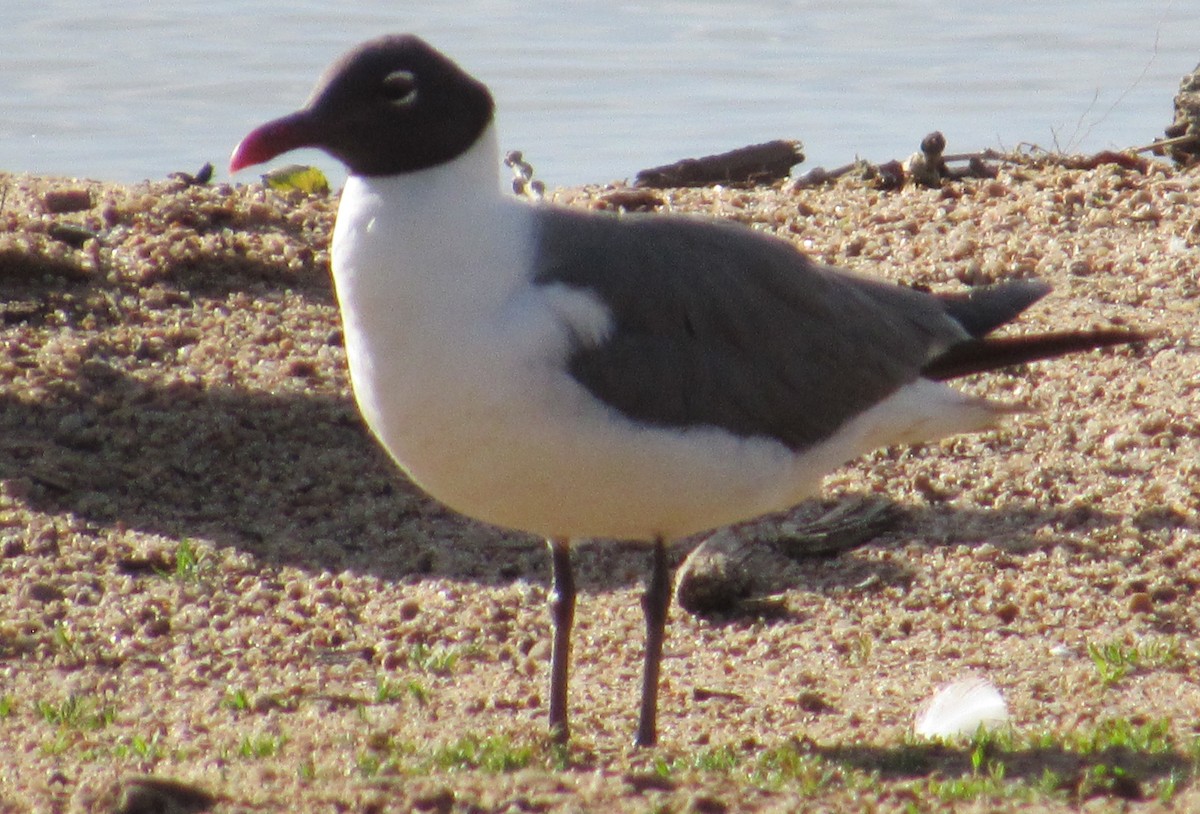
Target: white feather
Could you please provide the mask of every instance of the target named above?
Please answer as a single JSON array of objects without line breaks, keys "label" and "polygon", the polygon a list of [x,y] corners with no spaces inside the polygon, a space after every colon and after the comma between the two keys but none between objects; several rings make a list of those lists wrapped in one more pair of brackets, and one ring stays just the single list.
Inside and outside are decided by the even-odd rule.
[{"label": "white feather", "polygon": [[975,734],[981,726],[989,730],[994,729],[1007,723],[1009,715],[1006,703],[997,688],[987,679],[977,676],[967,676],[943,686],[919,710],[914,725],[914,734],[926,738],[947,738]]}]

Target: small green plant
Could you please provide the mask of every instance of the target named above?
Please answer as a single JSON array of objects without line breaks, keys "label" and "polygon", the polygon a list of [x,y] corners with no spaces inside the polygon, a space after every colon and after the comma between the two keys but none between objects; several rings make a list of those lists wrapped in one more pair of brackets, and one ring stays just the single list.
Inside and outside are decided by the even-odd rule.
[{"label": "small green plant", "polygon": [[1115,749],[1122,749],[1134,752],[1153,754],[1165,753],[1172,749],[1172,739],[1170,733],[1170,722],[1164,719],[1154,720],[1141,724],[1135,724],[1125,717],[1116,719],[1105,719],[1099,722],[1094,730],[1084,733],[1078,733],[1067,741],[1072,750],[1084,754],[1093,754]]},{"label": "small green plant", "polygon": [[1048,766],[1043,768],[1041,775],[1032,785],[1034,791],[1047,796],[1053,796],[1058,794],[1067,787],[1068,783],[1066,777]]},{"label": "small green plant", "polygon": [[656,773],[663,777],[669,777],[679,772],[692,771],[727,774],[737,768],[740,762],[740,756],[735,748],[727,745],[704,749],[689,756],[667,760],[661,757],[656,759],[654,767]]},{"label": "small green plant", "polygon": [[477,647],[469,645],[454,647],[445,647],[441,646],[433,647],[419,643],[411,646],[408,653],[407,660],[410,666],[420,671],[440,675],[447,675],[451,674],[462,657],[471,655],[476,652]]},{"label": "small green plant", "polygon": [[685,772],[698,772],[733,776],[765,789],[798,791],[806,796],[814,796],[835,784],[846,785],[854,773],[852,769],[829,763],[819,755],[800,750],[793,743],[765,750],[752,761],[736,746],[727,744],[710,747],[690,756],[670,759],[662,756],[655,757],[652,767],[653,772],[666,780]]},{"label": "small green plant", "polygon": [[1079,785],[1078,794],[1081,799],[1099,795],[1112,796],[1123,798],[1141,797],[1140,783],[1123,766],[1101,763],[1089,767],[1084,773]]},{"label": "small green plant", "polygon": [[15,701],[11,695],[0,696],[0,718],[6,718],[10,716],[15,708]]},{"label": "small green plant", "polygon": [[1179,642],[1173,638],[1167,640],[1139,645],[1130,645],[1122,642],[1088,643],[1088,654],[1096,668],[1104,687],[1111,687],[1131,673],[1144,668],[1170,668],[1179,666],[1184,660]]},{"label": "small green plant", "polygon": [[287,741],[286,735],[263,734],[255,736],[246,736],[239,745],[238,753],[243,757],[254,759],[260,759],[272,757],[278,754]]},{"label": "small green plant", "polygon": [[874,645],[874,641],[870,635],[864,632],[850,639],[847,646],[847,658],[851,664],[864,665],[869,663],[873,652]]},{"label": "small green plant", "polygon": [[528,746],[514,745],[504,736],[482,738],[469,734],[452,743],[443,746],[436,750],[433,756],[433,764],[439,768],[450,770],[477,769],[497,773],[514,771],[528,766],[533,756],[533,749]]},{"label": "small green plant", "polygon": [[802,766],[810,760],[810,756],[800,754],[791,744],[769,749],[761,753],[756,760],[754,777],[765,785],[777,779],[797,776],[800,772]]},{"label": "small green plant", "polygon": [[1006,772],[1003,762],[990,763],[987,771],[964,776],[947,778],[931,777],[924,784],[928,791],[945,801],[965,801],[974,800],[982,797],[995,798],[1006,796],[1009,790],[1005,786],[1004,780]]},{"label": "small green plant", "polygon": [[199,553],[188,538],[183,538],[176,547],[174,560],[175,564],[172,576],[181,581],[194,581],[198,578],[201,565],[201,558]]},{"label": "small green plant", "polygon": [[547,763],[548,767],[557,771],[565,771],[571,767],[571,759],[570,748],[568,744],[560,743],[551,743],[549,746],[549,755]]},{"label": "small green plant", "polygon": [[665,778],[670,778],[674,771],[673,764],[660,756],[656,756],[653,763],[654,772],[660,777]]},{"label": "small green plant", "polygon": [[147,739],[140,735],[134,735],[125,742],[119,743],[114,749],[114,754],[119,758],[136,757],[140,759],[153,761],[162,757],[163,751],[159,745],[159,737],[157,733]]},{"label": "small green plant", "polygon": [[1011,752],[1014,748],[1014,738],[1012,730],[1008,728],[989,729],[981,724],[973,736],[970,743],[971,749],[970,759],[972,771],[977,774],[986,769],[990,772],[994,771],[992,758],[1001,753]]},{"label": "small green plant", "polygon": [[57,704],[45,701],[38,701],[35,706],[42,719],[48,723],[65,728],[99,730],[112,723],[116,715],[114,706],[108,705],[101,705],[72,694]]},{"label": "small green plant", "polygon": [[249,696],[245,690],[240,689],[227,693],[221,702],[221,706],[227,709],[238,712],[247,711],[251,708],[251,701]]},{"label": "small green plant", "polygon": [[729,746],[721,746],[704,750],[695,756],[691,762],[692,768],[701,771],[709,772],[728,773],[735,769],[740,763],[740,757],[737,751]]},{"label": "small green plant", "polygon": [[1188,780],[1187,774],[1177,769],[1173,769],[1163,781],[1161,785],[1157,796],[1159,801],[1163,803],[1168,803],[1174,798],[1178,791],[1181,784]]},{"label": "small green plant", "polygon": [[378,681],[374,699],[376,704],[384,704],[410,697],[417,701],[422,706],[427,703],[429,696],[429,690],[418,681],[413,680],[394,682],[381,677]]},{"label": "small green plant", "polygon": [[758,785],[768,788],[781,788],[785,786],[799,791],[806,796],[813,796],[846,777],[846,771],[843,767],[831,765],[817,755],[803,753],[791,744],[767,750],[759,755],[749,775],[750,779]]},{"label": "small green plant", "polygon": [[41,753],[45,756],[50,757],[58,756],[66,753],[76,746],[79,740],[79,735],[77,731],[65,728],[59,728],[56,732],[54,739],[49,743],[43,744],[40,748]]},{"label": "small green plant", "polygon": [[357,768],[359,773],[363,778],[368,779],[376,777],[380,772],[384,765],[384,758],[375,752],[366,752],[359,755],[357,762]]},{"label": "small green plant", "polygon": [[1139,654],[1136,648],[1116,642],[1111,642],[1103,645],[1088,643],[1088,653],[1096,668],[1102,683],[1106,687],[1111,687],[1120,681],[1139,665],[1140,661]]},{"label": "small green plant", "polygon": [[56,648],[74,657],[78,658],[79,654],[74,637],[63,622],[59,621],[55,623],[52,632],[52,638]]}]

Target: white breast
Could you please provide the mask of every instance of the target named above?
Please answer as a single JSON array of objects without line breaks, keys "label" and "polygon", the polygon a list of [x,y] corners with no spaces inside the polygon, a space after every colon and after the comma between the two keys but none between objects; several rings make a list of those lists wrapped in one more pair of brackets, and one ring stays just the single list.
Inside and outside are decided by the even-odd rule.
[{"label": "white breast", "polygon": [[[452,164],[395,178],[351,178],[344,190],[333,243],[333,267],[355,397],[370,428],[405,472],[432,496],[464,514],[496,524],[546,535],[573,537],[672,538],[788,507],[813,492],[827,471],[883,442],[937,437],[990,421],[992,415],[940,384],[902,392],[849,425],[827,445],[798,455],[772,440],[739,438],[717,428],[667,429],[637,425],[591,396],[564,369],[573,337],[601,342],[613,324],[605,305],[585,291],[530,283],[529,277],[538,210],[499,193],[494,133]],[[890,429],[896,416],[908,424],[900,438]]]}]

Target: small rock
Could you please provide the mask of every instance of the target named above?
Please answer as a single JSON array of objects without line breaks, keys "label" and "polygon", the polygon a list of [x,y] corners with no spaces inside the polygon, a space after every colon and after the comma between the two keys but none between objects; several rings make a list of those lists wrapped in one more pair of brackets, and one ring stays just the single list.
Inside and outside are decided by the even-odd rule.
[{"label": "small rock", "polygon": [[71,189],[53,190],[44,194],[42,203],[46,212],[53,214],[62,214],[90,209],[93,205],[90,191],[85,188],[73,188]]},{"label": "small rock", "polygon": [[210,809],[217,802],[214,796],[200,788],[174,780],[154,777],[141,777],[127,780],[120,804],[116,810],[116,814],[192,814]]},{"label": "small rock", "polygon": [[44,603],[61,600],[65,597],[65,593],[58,587],[46,582],[36,582],[29,585],[26,592],[28,597],[34,601]]},{"label": "small rock", "polygon": [[995,609],[994,612],[1001,622],[1006,625],[1010,624],[1016,619],[1019,614],[1019,610],[1018,606],[1011,602],[1002,604]]},{"label": "small rock", "polygon": [[648,791],[674,791],[678,786],[678,782],[654,772],[629,772],[622,779],[640,794]]},{"label": "small rock", "polygon": [[413,805],[416,810],[423,811],[431,811],[444,814],[452,809],[456,799],[455,794],[451,789],[443,787],[434,791],[421,794],[413,798]]},{"label": "small rock", "polygon": [[706,794],[698,793],[690,798],[684,810],[690,814],[723,814],[729,810],[727,804],[718,798]]},{"label": "small rock", "polygon": [[835,710],[834,706],[827,701],[819,692],[808,691],[800,694],[795,700],[796,705],[801,709],[807,712],[815,714],[822,714],[831,712]]},{"label": "small rock", "polygon": [[1200,64],[1196,69],[1181,80],[1180,89],[1174,100],[1175,117],[1173,123],[1165,129],[1165,135],[1169,138],[1184,139],[1180,142],[1167,148],[1166,152],[1179,166],[1187,166],[1200,159]]},{"label": "small rock", "polygon": [[1149,613],[1153,611],[1154,605],[1152,598],[1148,593],[1142,592],[1131,594],[1128,601],[1128,608],[1131,613]]},{"label": "small rock", "polygon": [[89,240],[98,239],[98,234],[91,230],[76,225],[60,223],[54,223],[48,227],[47,233],[51,238],[77,249],[83,247]]}]

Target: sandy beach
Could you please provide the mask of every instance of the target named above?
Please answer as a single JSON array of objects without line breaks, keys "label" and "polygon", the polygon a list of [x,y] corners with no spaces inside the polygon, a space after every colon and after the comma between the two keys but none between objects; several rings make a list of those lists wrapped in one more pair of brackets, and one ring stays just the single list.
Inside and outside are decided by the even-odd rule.
[{"label": "sandy beach", "polygon": [[[574,550],[580,585],[572,683],[573,744],[563,753],[544,738],[550,621],[545,606],[549,565],[542,541],[480,525],[449,512],[411,487],[366,433],[350,395],[327,254],[337,196],[274,192],[260,183],[192,185],[181,179],[130,185],[0,174],[0,794],[0,811],[710,812],[739,811],[1184,811],[1200,809],[1200,284],[1200,169],[1178,170],[1163,162],[1070,169],[1054,156],[995,162],[999,176],[883,192],[854,174],[811,188],[660,190],[650,208],[730,219],[789,240],[821,261],[902,283],[947,291],[1012,277],[1042,277],[1056,289],[1012,327],[1013,332],[1121,326],[1158,332],[1152,341],[967,379],[962,389],[1027,406],[1004,431],[878,451],[828,477],[821,504],[881,497],[896,502],[897,521],[863,547],[837,556],[789,559],[780,566],[773,603],[706,618],[672,607],[664,661],[659,749],[632,751],[643,634],[638,594],[649,551],[636,545],[589,541]],[[916,710],[940,684],[969,673],[990,679],[1008,701],[1012,729],[992,745],[925,745],[910,736]],[[572,206],[613,206],[610,187],[554,190],[547,197]],[[700,540],[673,545],[676,563]]]}]

